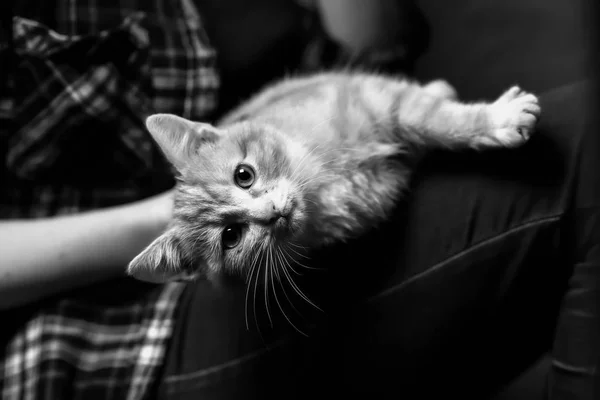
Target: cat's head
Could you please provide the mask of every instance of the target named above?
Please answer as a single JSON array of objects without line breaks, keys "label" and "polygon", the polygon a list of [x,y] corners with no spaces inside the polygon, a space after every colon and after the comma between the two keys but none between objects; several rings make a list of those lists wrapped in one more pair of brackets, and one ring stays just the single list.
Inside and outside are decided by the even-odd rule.
[{"label": "cat's head", "polygon": [[253,264],[269,262],[277,264],[289,262],[302,250],[301,244],[307,234],[312,205],[307,195],[307,183],[315,172],[307,161],[310,155],[302,145],[287,138],[272,127],[241,123],[220,129],[208,124],[192,122],[174,115],[158,114],[147,118],[147,129],[180,175],[175,196],[174,217],[169,229],[152,243],[129,264],[128,273],[143,280],[163,281],[184,275],[193,277],[212,276],[221,272],[247,277]]}]

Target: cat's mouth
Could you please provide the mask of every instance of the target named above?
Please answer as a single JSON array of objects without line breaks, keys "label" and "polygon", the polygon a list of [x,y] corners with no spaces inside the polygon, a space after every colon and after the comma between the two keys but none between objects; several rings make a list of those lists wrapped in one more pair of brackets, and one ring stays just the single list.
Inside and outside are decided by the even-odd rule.
[{"label": "cat's mouth", "polygon": [[273,229],[276,231],[287,230],[290,224],[289,221],[290,217],[288,216],[279,216],[272,225],[273,225]]},{"label": "cat's mouth", "polygon": [[297,210],[294,209],[285,215],[281,215],[276,218],[271,224],[271,229],[272,233],[275,237],[279,239],[286,238],[292,238],[298,234],[301,230],[302,224],[299,218]]},{"label": "cat's mouth", "polygon": [[293,212],[284,216],[280,216],[272,222],[271,227],[273,233],[278,237],[290,235],[294,235],[293,234],[295,230],[294,217]]}]

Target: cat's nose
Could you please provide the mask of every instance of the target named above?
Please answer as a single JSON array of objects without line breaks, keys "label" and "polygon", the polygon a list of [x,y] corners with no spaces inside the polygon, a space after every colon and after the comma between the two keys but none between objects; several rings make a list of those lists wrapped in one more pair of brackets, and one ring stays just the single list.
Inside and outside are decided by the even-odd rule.
[{"label": "cat's nose", "polygon": [[278,204],[274,202],[271,202],[271,214],[269,220],[269,224],[275,224],[281,222],[285,222],[279,220],[287,220],[291,212],[292,208],[288,201],[283,204]]},{"label": "cat's nose", "polygon": [[280,219],[286,219],[289,214],[290,213],[284,213],[283,210],[282,210],[278,208],[273,205],[271,214],[269,220],[269,224],[273,224],[277,223]]}]

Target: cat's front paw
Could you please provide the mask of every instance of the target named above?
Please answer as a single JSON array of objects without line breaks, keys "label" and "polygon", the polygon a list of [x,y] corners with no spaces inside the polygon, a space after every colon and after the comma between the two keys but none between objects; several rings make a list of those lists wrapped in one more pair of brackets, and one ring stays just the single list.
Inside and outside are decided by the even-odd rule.
[{"label": "cat's front paw", "polygon": [[502,146],[507,147],[516,147],[526,142],[533,132],[541,112],[541,108],[538,100],[536,96],[530,93],[523,91],[518,87],[514,86],[501,95],[496,101],[489,106],[489,116],[492,128],[490,132],[496,142]]}]

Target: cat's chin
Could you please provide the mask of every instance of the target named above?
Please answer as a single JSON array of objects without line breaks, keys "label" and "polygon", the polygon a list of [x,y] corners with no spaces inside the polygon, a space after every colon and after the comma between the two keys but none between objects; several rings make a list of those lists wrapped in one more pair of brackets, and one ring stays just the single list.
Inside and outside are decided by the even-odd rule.
[{"label": "cat's chin", "polygon": [[303,219],[299,214],[300,213],[294,211],[286,218],[282,218],[276,222],[273,226],[272,235],[278,240],[282,240],[293,241],[297,240],[303,236],[304,229],[305,223]]}]

